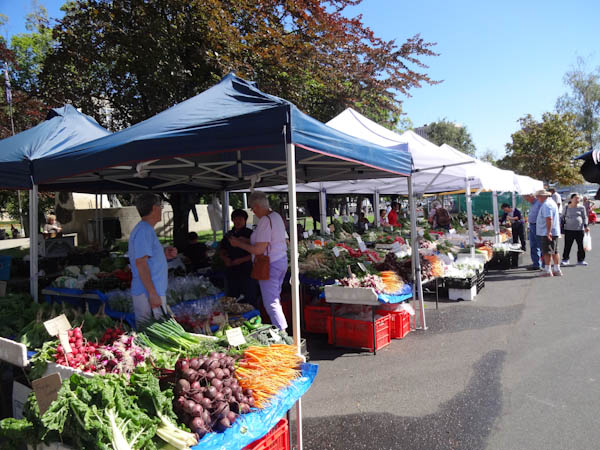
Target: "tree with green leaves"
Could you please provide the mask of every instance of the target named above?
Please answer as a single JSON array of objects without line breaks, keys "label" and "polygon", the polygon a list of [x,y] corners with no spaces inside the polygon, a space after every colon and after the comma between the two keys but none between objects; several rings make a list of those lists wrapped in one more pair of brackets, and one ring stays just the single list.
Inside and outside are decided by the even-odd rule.
[{"label": "tree with green leaves", "polygon": [[472,140],[471,136],[466,127],[452,122],[446,119],[441,119],[426,126],[427,139],[439,146],[446,144],[464,153],[474,156],[476,152],[476,148]]},{"label": "tree with green leaves", "polygon": [[478,159],[485,162],[489,163],[493,165],[496,165],[497,161],[497,157],[495,153],[492,149],[488,148],[485,151],[478,155]]},{"label": "tree with green leaves", "polygon": [[15,54],[14,86],[24,92],[32,96],[39,96],[40,84],[38,78],[43,66],[44,61],[52,45],[52,32],[46,8],[42,5],[40,5],[34,0],[32,3],[33,11],[26,16],[26,22],[25,26],[28,32],[14,35],[11,39],[11,49]]},{"label": "tree with green leaves", "polygon": [[585,60],[580,57],[574,67],[564,75],[564,83],[571,89],[570,93],[565,94],[558,99],[556,105],[557,112],[570,112],[574,114],[576,118],[576,126],[582,132],[588,144],[588,148],[591,149],[600,144],[600,66],[596,67],[594,71],[588,71]]},{"label": "tree with green leaves", "polygon": [[512,134],[512,142],[506,144],[507,154],[503,159],[498,162],[499,167],[512,170],[522,175],[526,175],[536,179],[542,180],[547,183],[558,183],[568,185],[575,184],[581,181],[577,165],[572,159],[585,151],[587,145],[583,135],[576,127],[576,115],[569,113],[560,114],[547,112],[543,114],[541,121],[536,121],[533,116],[527,115],[518,120],[522,129]]},{"label": "tree with green leaves", "polygon": [[[148,118],[209,88],[232,70],[244,78],[256,81],[261,90],[290,100],[307,113],[322,121],[327,121],[349,106],[378,122],[393,128],[401,116],[401,101],[398,96],[422,85],[437,83],[423,72],[427,67],[420,59],[436,55],[432,50],[433,45],[416,35],[401,44],[379,38],[358,17],[350,18],[343,14],[346,8],[358,4],[362,0],[309,0],[298,2],[279,0],[83,0],[63,5],[64,16],[54,29],[55,45],[46,59],[41,75],[42,89],[51,103],[71,102],[106,126],[116,130]],[[184,193],[169,197],[173,200],[176,245],[185,237],[190,202],[180,198]],[[103,111],[111,108],[110,123]]]}]

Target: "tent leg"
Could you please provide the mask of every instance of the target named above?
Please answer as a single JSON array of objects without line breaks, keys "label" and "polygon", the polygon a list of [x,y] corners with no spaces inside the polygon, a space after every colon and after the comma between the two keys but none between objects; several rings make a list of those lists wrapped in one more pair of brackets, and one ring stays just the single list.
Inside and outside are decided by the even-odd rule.
[{"label": "tent leg", "polygon": [[99,218],[99,228],[100,244],[100,248],[104,250],[104,236],[103,215],[104,214],[103,207],[103,198],[101,193],[99,196],[100,201]]},{"label": "tent leg", "polygon": [[473,222],[472,203],[470,183],[470,180],[467,176],[465,183],[465,189],[466,203],[468,222],[468,235],[469,239],[468,244],[472,249],[474,246],[474,231]]},{"label": "tent leg", "polygon": [[224,191],[223,194],[223,207],[222,205],[223,211],[223,224],[224,228],[223,233],[225,234],[229,231],[230,227],[230,218],[229,213],[230,195],[229,191]]},{"label": "tent leg", "polygon": [[[290,257],[291,276],[292,310],[292,320],[294,343],[299,354],[301,353],[300,318],[299,303],[299,285],[298,262],[298,243],[297,220],[297,214],[295,152],[295,148],[294,144],[288,143],[286,147],[287,173],[289,212]],[[301,402],[300,398],[296,404],[297,450],[302,450],[303,446],[302,431],[302,417]]]},{"label": "tent leg", "polygon": [[[416,219],[417,220],[415,195],[413,189],[413,180],[411,175],[408,179],[408,188],[411,230],[412,262],[414,283],[413,302],[413,307],[416,311],[415,304],[415,300],[419,302],[420,324],[420,329],[427,330],[423,297],[423,291],[421,281],[421,271],[419,253],[419,242],[417,230]],[[416,319],[415,322],[415,329],[417,329],[416,324]]]},{"label": "tent leg", "polygon": [[30,197],[29,205],[30,235],[30,293],[33,298],[35,303],[39,302],[38,293],[38,255],[39,251],[38,246],[39,226],[38,219],[38,186],[34,183],[29,193]]},{"label": "tent leg", "polygon": [[320,219],[320,228],[321,226],[320,234],[323,236],[329,234],[329,230],[327,226],[327,215],[326,213],[327,209],[327,205],[326,192],[325,188],[321,188],[319,195]]},{"label": "tent leg", "polygon": [[513,209],[516,208],[516,193],[514,192],[512,192],[512,207]]},{"label": "tent leg", "polygon": [[246,210],[248,209],[247,197],[247,193],[244,192],[242,195],[243,199],[243,209]]},{"label": "tent leg", "polygon": [[374,223],[375,227],[379,227],[380,225],[379,204],[380,206],[380,194],[378,190],[376,190],[374,194],[374,203],[373,207],[374,211]]},{"label": "tent leg", "polygon": [[494,239],[494,243],[499,243],[499,215],[498,200],[498,196],[497,191],[493,191],[492,193],[493,205],[493,211],[494,229],[494,233],[495,237]]}]

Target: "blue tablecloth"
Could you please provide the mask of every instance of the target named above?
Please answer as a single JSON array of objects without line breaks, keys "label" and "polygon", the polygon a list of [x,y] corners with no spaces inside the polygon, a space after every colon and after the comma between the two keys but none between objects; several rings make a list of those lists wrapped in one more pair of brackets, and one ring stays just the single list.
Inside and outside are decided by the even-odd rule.
[{"label": "blue tablecloth", "polygon": [[293,381],[291,385],[283,390],[275,397],[267,408],[242,415],[236,420],[232,427],[221,433],[212,433],[204,436],[196,446],[191,447],[195,450],[239,450],[266,435],[295,403],[305,394],[312,384],[317,374],[318,368],[316,364],[304,363],[301,367],[302,376]]}]

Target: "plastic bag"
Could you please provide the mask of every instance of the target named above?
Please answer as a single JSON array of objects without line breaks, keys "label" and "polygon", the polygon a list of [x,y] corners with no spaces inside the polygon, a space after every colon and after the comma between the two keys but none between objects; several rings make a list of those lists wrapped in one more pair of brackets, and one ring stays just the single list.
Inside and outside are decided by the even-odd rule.
[{"label": "plastic bag", "polygon": [[592,250],[592,243],[591,236],[589,232],[586,232],[584,236],[583,242],[583,246],[585,251],[588,252]]}]

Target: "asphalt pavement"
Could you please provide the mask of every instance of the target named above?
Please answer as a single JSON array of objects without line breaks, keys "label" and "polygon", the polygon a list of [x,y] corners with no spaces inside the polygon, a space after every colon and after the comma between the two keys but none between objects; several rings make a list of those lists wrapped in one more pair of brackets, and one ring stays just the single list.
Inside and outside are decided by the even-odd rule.
[{"label": "asphalt pavement", "polygon": [[[304,448],[308,450],[340,449],[487,450],[587,450],[600,448],[600,295],[600,225],[592,229],[593,244],[598,248],[588,254],[589,267],[574,266],[563,268],[564,277],[540,278],[539,273],[519,269],[489,272],[485,287],[473,302],[442,302],[437,311],[432,297],[426,298],[427,331],[412,331],[404,340],[396,340],[376,354],[329,347],[323,337],[310,337],[308,343],[312,362],[319,363],[319,373],[313,386],[303,399]],[[574,247],[570,260],[576,259]],[[564,238],[559,245],[562,253]]]}]

